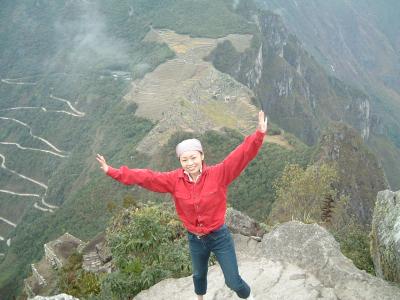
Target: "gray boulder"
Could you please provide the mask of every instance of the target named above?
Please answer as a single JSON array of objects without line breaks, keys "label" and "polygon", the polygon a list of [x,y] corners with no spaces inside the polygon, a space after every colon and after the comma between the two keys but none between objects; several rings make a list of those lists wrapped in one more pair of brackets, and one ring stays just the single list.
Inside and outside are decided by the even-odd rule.
[{"label": "gray boulder", "polygon": [[264,257],[274,260],[280,260],[296,265],[305,270],[307,274],[311,274],[320,280],[324,287],[332,287],[338,299],[400,299],[400,288],[393,285],[381,279],[356,268],[351,260],[346,257],[341,253],[339,245],[328,231],[322,227],[316,224],[307,225],[299,222],[289,222],[280,226],[269,234],[265,236],[262,242],[263,245]]},{"label": "gray boulder", "polygon": [[373,216],[371,236],[371,253],[377,275],[388,280],[400,283],[400,191],[394,192],[387,190],[378,193]]},{"label": "gray boulder", "polygon": [[[250,285],[255,299],[266,300],[288,299],[292,300],[325,299],[359,300],[364,299],[400,299],[400,288],[379,278],[368,274],[356,268],[352,262],[341,254],[339,246],[332,236],[323,228],[316,224],[308,225],[298,222],[289,222],[279,226],[263,237],[262,242],[258,242],[251,238],[236,234],[234,236],[239,265],[239,269],[242,276]],[[192,278],[190,276],[185,278],[164,280],[149,289],[138,294],[134,299],[138,300],[149,299],[196,299],[193,290]],[[236,295],[226,287],[222,273],[218,265],[210,268],[208,276],[208,291],[205,299],[238,299]]]},{"label": "gray boulder", "polygon": [[266,231],[262,229],[259,223],[245,214],[241,212],[230,207],[227,209],[225,222],[228,227],[232,233],[239,233],[246,236],[262,237]]}]

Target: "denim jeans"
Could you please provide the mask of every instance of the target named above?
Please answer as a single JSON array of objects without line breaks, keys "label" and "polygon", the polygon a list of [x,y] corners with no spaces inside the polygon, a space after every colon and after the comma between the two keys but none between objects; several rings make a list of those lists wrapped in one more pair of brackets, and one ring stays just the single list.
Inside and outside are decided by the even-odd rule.
[{"label": "denim jeans", "polygon": [[231,289],[241,298],[247,298],[250,294],[250,288],[240,276],[238,270],[237,260],[232,237],[225,223],[222,227],[203,237],[199,238],[195,235],[189,232],[188,235],[189,245],[192,263],[193,278],[195,293],[198,295],[202,295],[206,294],[207,288],[207,281],[208,263],[211,251],[214,253],[223,272],[226,284]]}]

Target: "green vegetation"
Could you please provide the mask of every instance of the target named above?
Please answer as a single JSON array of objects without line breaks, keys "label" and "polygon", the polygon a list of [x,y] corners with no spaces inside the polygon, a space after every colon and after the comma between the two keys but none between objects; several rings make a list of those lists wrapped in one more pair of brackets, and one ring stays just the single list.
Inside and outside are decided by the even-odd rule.
[{"label": "green vegetation", "polygon": [[225,36],[231,33],[251,33],[256,31],[255,25],[248,23],[246,19],[231,10],[230,1],[212,0],[199,1],[193,0],[187,1],[168,1],[171,3],[165,9],[153,11],[152,18],[155,27],[171,29],[179,33],[188,34],[194,37],[206,37],[215,38]]},{"label": "green vegetation", "polygon": [[345,227],[335,231],[331,230],[335,238],[340,244],[340,248],[342,253],[347,257],[351,259],[356,267],[362,270],[364,270],[373,275],[375,275],[374,267],[370,251],[370,241],[369,234],[364,231],[366,230],[356,224],[352,224]]},{"label": "green vegetation", "polygon": [[368,144],[377,157],[381,163],[385,171],[385,174],[392,190],[400,190],[400,181],[398,180],[400,177],[400,169],[397,165],[400,160],[400,152],[398,148],[390,141],[382,135],[371,135]]},{"label": "green vegetation", "polygon": [[82,268],[82,256],[78,253],[74,253],[69,257],[67,262],[65,266],[61,269],[58,275],[58,288],[64,293],[83,299],[89,296],[98,295],[100,292],[100,276],[90,272],[84,271]]},{"label": "green vegetation", "polygon": [[242,174],[231,186],[228,195],[228,201],[234,208],[244,212],[257,220],[262,221],[270,214],[273,203],[277,200],[273,186],[276,179],[280,177],[284,169],[287,164],[296,163],[301,165],[305,165],[309,162],[310,149],[303,146],[303,148],[296,148],[289,150],[283,147],[273,144],[266,143],[263,147],[254,161],[249,164]]},{"label": "green vegetation", "polygon": [[211,53],[207,60],[212,61],[215,68],[219,70],[225,70],[223,71],[231,75],[234,71],[234,65],[231,63],[240,59],[240,53],[236,51],[236,50],[232,44],[229,40],[226,40],[218,44],[216,49]]},{"label": "green vegetation", "polygon": [[354,215],[358,224],[363,224],[367,231],[372,221],[372,214],[377,193],[387,187],[384,176],[383,170],[376,158],[366,145],[358,132],[342,123],[338,123],[328,129],[322,134],[314,156],[312,161],[325,161],[329,162],[334,161],[337,165],[339,180],[336,187],[339,191],[344,192],[350,197],[350,207],[348,213]]},{"label": "green vegetation", "polygon": [[[172,206],[157,206],[153,205],[128,210],[124,209],[115,216],[107,230],[107,240],[113,256],[113,262],[118,270],[108,275],[102,280],[100,298],[109,299],[128,299],[145,289],[166,278],[188,276],[191,271],[191,265],[185,230],[177,218]],[[111,294],[113,298],[106,298]]]},{"label": "green vegetation", "polygon": [[281,177],[275,181],[275,186],[277,198],[275,204],[269,217],[269,222],[284,222],[290,220],[298,220],[305,223],[322,222],[322,210],[326,199],[336,197],[337,191],[332,187],[338,180],[338,176],[335,168],[326,164],[309,166],[305,169],[297,165],[292,164],[285,167],[285,169]]},{"label": "green vegetation", "polygon": [[[165,278],[189,276],[191,272],[191,263],[185,230],[178,219],[171,205],[161,205],[151,204],[138,206],[131,195],[124,197],[123,206],[114,207],[116,213],[110,221],[106,230],[106,247],[110,248],[113,259],[112,263],[115,269],[112,273],[96,274],[84,271],[82,267],[82,255],[77,253],[70,256],[67,263],[58,274],[58,287],[60,291],[84,299],[117,299],[130,299],[142,290],[147,289]],[[210,265],[215,264],[215,257],[211,257]]]}]

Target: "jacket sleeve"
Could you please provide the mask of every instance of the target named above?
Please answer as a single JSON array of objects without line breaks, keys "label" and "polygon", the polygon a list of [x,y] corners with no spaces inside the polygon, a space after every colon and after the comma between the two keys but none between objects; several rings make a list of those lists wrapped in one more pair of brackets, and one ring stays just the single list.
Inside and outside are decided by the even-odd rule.
[{"label": "jacket sleeve", "polygon": [[126,185],[138,185],[144,188],[155,192],[164,193],[172,193],[175,185],[176,171],[166,172],[157,172],[147,169],[130,169],[126,166],[122,166],[118,169],[113,168],[109,166],[108,170],[107,175],[120,182]]},{"label": "jacket sleeve", "polygon": [[262,145],[265,134],[256,129],[256,132],[251,135],[246,137],[242,143],[236,148],[219,164],[217,166],[220,170],[222,177],[222,184],[228,185],[235,179],[236,179],[249,163],[249,162],[255,158],[258,152]]}]

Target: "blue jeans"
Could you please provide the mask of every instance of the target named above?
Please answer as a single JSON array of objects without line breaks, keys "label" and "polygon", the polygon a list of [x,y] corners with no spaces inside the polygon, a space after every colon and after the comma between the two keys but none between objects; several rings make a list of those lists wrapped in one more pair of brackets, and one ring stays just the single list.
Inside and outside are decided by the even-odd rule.
[{"label": "blue jeans", "polygon": [[195,235],[189,232],[188,233],[189,246],[192,262],[193,279],[195,292],[198,295],[202,295],[206,294],[207,288],[207,281],[208,263],[211,251],[214,253],[223,272],[226,284],[231,289],[241,298],[247,298],[250,294],[250,288],[246,283],[239,275],[237,262],[233,239],[225,223],[222,227],[203,237],[199,238]]}]

